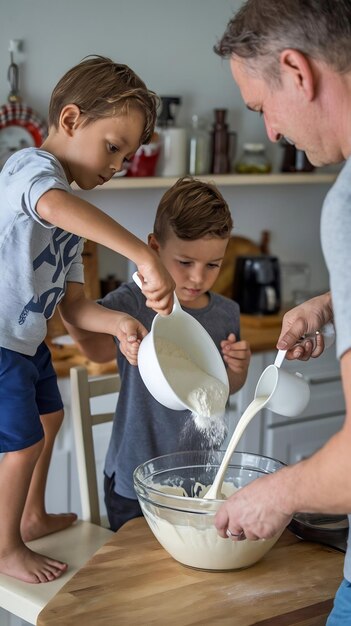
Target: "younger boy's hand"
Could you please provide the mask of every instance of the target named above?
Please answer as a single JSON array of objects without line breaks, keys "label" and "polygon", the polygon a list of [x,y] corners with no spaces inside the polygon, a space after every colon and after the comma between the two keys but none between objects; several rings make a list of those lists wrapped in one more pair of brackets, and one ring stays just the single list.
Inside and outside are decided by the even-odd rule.
[{"label": "younger boy's hand", "polygon": [[140,342],[148,333],[145,327],[137,320],[127,314],[121,314],[121,316],[117,328],[116,335],[120,342],[119,349],[129,362],[132,365],[137,365],[137,359]]},{"label": "younger boy's hand", "polygon": [[221,341],[221,346],[223,358],[229,369],[233,373],[237,379],[237,382],[241,381],[240,386],[235,385],[236,389],[234,390],[238,390],[246,380],[247,373],[251,355],[250,346],[246,340],[237,341],[234,333],[231,333],[226,340]]},{"label": "younger boy's hand", "polygon": [[165,315],[171,313],[173,306],[173,293],[175,289],[175,282],[161,262],[156,254],[152,253],[151,262],[138,265],[138,273],[142,282],[142,291],[146,298],[146,306],[153,309],[158,313]]}]

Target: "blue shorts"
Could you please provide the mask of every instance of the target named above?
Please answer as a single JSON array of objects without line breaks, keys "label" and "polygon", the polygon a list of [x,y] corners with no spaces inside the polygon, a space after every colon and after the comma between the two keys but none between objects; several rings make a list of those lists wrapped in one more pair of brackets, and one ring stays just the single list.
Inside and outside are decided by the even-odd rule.
[{"label": "blue shorts", "polygon": [[0,348],[0,452],[6,452],[20,450],[35,444],[43,438],[44,434],[40,416],[63,409],[63,405],[57,382],[57,377],[52,364],[50,351],[43,341],[34,356],[25,355],[5,348]]},{"label": "blue shorts", "polygon": [[334,601],[334,605],[332,610],[326,622],[326,626],[351,626],[351,583],[344,579],[341,584],[336,593]]}]

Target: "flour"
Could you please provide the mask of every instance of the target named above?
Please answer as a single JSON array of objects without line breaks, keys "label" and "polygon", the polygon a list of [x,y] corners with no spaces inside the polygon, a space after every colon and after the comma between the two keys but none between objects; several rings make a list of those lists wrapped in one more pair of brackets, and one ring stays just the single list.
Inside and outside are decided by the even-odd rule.
[{"label": "flour", "polygon": [[164,338],[155,337],[155,345],[159,362],[165,377],[174,391],[182,400],[192,413],[196,427],[215,440],[223,440],[226,429],[223,419],[228,395],[228,389],[221,381],[210,375],[193,362],[187,353],[174,343]]}]

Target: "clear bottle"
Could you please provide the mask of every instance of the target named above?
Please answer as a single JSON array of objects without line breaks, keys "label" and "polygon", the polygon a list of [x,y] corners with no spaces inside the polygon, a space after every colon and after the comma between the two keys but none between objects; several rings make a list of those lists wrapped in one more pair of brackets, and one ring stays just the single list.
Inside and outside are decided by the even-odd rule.
[{"label": "clear bottle", "polygon": [[243,152],[235,167],[235,172],[243,174],[252,174],[269,173],[272,168],[271,164],[267,156],[264,144],[260,143],[245,143],[243,146]]},{"label": "clear bottle", "polygon": [[189,132],[188,151],[189,162],[188,165],[188,173],[193,176],[206,174],[209,173],[210,157],[210,136],[206,126],[205,120],[194,114],[192,117],[192,126]]}]

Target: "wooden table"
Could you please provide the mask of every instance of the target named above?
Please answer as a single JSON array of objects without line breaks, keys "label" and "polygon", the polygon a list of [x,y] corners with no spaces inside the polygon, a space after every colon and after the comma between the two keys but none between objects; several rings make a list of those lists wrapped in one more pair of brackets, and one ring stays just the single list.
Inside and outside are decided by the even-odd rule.
[{"label": "wooden table", "polygon": [[207,572],[184,567],[171,558],[155,539],[143,518],[137,518],[124,525],[62,589],[39,614],[37,626],[250,626],[323,626],[331,609],[333,597],[342,578],[344,554],[331,548],[298,540],[291,532],[285,531],[273,549],[258,563],[245,570],[226,572]]}]

